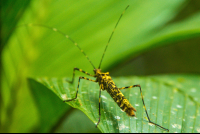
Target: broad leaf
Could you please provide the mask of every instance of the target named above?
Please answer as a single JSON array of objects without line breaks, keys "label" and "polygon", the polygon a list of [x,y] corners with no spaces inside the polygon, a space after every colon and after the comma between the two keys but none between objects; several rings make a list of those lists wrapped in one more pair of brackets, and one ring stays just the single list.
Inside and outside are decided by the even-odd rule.
[{"label": "broad leaf", "polygon": [[[102,65],[102,69],[112,68],[123,61],[129,59],[154,48],[164,46],[170,43],[200,36],[200,24],[199,13],[190,16],[179,22],[169,23],[176,15],[184,5],[184,1],[180,0],[174,1],[161,1],[148,1],[144,2],[140,1],[100,1],[96,2],[90,1],[86,4],[85,1],[52,1],[47,4],[44,2],[32,1],[33,8],[27,11],[23,18],[18,25],[29,24],[29,23],[46,25],[47,26],[58,29],[73,39],[84,51],[96,67],[98,66],[107,42],[116,23],[119,17],[126,7],[130,5],[126,12],[124,14],[115,32],[106,52]],[[20,27],[16,29],[15,34],[19,39],[22,44],[34,44],[37,53],[35,55],[37,59],[30,69],[31,70],[30,75],[34,77],[43,76],[59,76],[63,77],[68,76],[72,76],[72,68],[77,67],[92,72],[93,68],[77,47],[64,36],[62,36],[56,32],[45,28],[33,26],[27,27]],[[34,5],[44,6],[43,12],[39,11],[38,8],[34,8]]]},{"label": "broad leaf", "polygon": [[56,128],[57,130],[58,125],[61,121],[62,123],[62,118],[64,118],[67,112],[65,112],[71,108],[67,105],[64,105],[60,100],[59,98],[55,96],[55,94],[49,90],[48,89],[48,88],[41,84],[31,79],[29,79],[30,88],[32,92],[31,92],[36,102],[39,114],[39,118],[40,120],[39,124],[36,129],[35,132],[53,132]]},{"label": "broad leaf", "polygon": [[[170,132],[199,132],[200,126],[199,127],[200,117],[199,111],[200,109],[200,105],[199,101],[195,100],[193,95],[188,94],[191,90],[197,94],[200,94],[199,85],[200,76],[185,76],[177,75],[175,76],[162,76],[140,77],[125,77],[113,78],[118,87],[129,86],[135,84],[139,84],[141,85],[147,110],[151,120],[152,121],[170,130]],[[144,110],[139,90],[139,88],[133,88],[131,89],[126,89],[122,90],[125,96],[130,102],[137,110],[136,114],[136,118],[127,116],[126,113],[121,110],[106,91],[102,92],[101,99],[101,119],[100,123],[97,127],[103,132],[165,132],[160,128],[148,123],[146,114]],[[66,103],[75,108],[77,108],[84,112],[92,121],[94,123],[94,127],[98,120],[99,115],[98,110],[98,105],[99,87],[97,83],[93,83],[85,80],[81,80],[77,99],[73,101]],[[76,77],[74,85],[72,85],[65,81],[69,78],[39,78],[36,80],[47,86],[51,90],[59,97],[61,101],[74,98],[76,93],[78,77]],[[166,77],[174,81],[174,83],[165,80]],[[188,81],[192,81],[195,87],[187,83]],[[189,80],[192,78],[194,80]]]},{"label": "broad leaf", "polygon": [[[11,0],[7,6],[4,1],[2,4],[2,37],[3,46],[1,52],[1,83],[2,83],[0,100],[1,106],[1,132],[35,132],[40,120],[41,110],[39,106],[34,103],[33,99],[38,99],[39,97],[33,98],[27,86],[26,80],[28,76],[36,77],[45,76],[57,76],[55,77],[71,76],[73,67],[79,67],[85,70],[92,72],[92,68],[87,60],[82,54],[69,40],[52,31],[36,27],[25,27],[12,30],[13,26],[31,23],[35,23],[55,27],[59,29],[73,38],[92,60],[96,66],[98,65],[106,44],[116,22],[120,15],[127,5],[130,5],[119,24],[108,48],[102,65],[102,69],[114,68],[114,66],[122,61],[129,59],[153,48],[163,46],[173,42],[190,38],[199,37],[200,21],[199,12],[195,12],[192,16],[187,16],[180,21],[172,21],[184,6],[187,5],[187,1],[180,0],[172,1],[161,1],[157,0],[144,2],[140,1],[80,1],[69,0],[65,1],[32,1],[23,3],[17,0],[15,2]],[[39,130],[49,130],[50,126]],[[12,4],[13,7],[8,6]]]}]

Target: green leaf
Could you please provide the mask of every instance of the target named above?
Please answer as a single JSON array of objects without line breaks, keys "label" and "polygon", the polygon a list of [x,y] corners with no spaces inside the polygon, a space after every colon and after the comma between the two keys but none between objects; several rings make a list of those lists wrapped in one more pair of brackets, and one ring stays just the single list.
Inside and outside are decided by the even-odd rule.
[{"label": "green leaf", "polygon": [[[4,20],[2,21],[1,22],[1,34],[0,39],[1,37],[1,48],[2,46],[1,50],[7,42],[13,31],[16,26],[18,21],[23,15],[25,9],[29,6],[30,2],[31,1],[20,1],[16,0],[16,1],[11,0],[7,0],[5,1],[1,1],[1,20]],[[13,21],[10,21],[11,20]]]},{"label": "green leaf", "polygon": [[66,120],[66,117],[61,125],[60,123],[59,125],[55,132],[58,133],[81,133],[79,132],[84,133],[100,133],[101,131],[95,127],[94,126],[93,122],[81,111],[77,109],[74,109],[69,115]]},{"label": "green leaf", "polygon": [[[199,128],[200,116],[199,112],[200,108],[200,104],[198,100],[194,99],[193,95],[187,94],[190,92],[200,93],[199,84],[200,76],[192,76],[194,75],[187,76],[181,75],[169,76],[171,75],[166,76],[162,76],[139,77],[125,77],[113,78],[118,87],[129,86],[136,84],[140,84],[143,92],[145,104],[150,117],[151,121],[156,123],[170,130],[170,132],[200,132]],[[137,132],[163,132],[160,128],[155,126],[148,123],[141,99],[139,88],[134,88],[130,89],[126,89],[122,90],[124,95],[137,110],[136,114],[136,118],[127,116],[126,113],[121,110],[106,91],[103,91],[101,97],[101,119],[100,123],[97,127],[103,132]],[[99,87],[97,83],[92,83],[91,81],[81,80],[77,99],[73,101],[66,103],[71,106],[79,109],[85,113],[90,119],[94,123],[94,127],[98,120],[99,116],[98,109],[98,105]],[[38,78],[37,80],[46,86],[56,94],[60,99],[60,101],[74,98],[76,93],[78,77],[76,77],[73,85],[70,84],[65,80],[69,78]],[[187,83],[188,81],[192,81],[195,87]],[[175,83],[170,83],[170,80],[166,81],[165,78],[171,79]],[[188,87],[186,91],[184,87]]]},{"label": "green leaf", "polygon": [[[32,92],[32,96],[33,95],[36,102],[39,114],[40,120],[39,124],[38,124],[36,132],[53,132],[56,128],[57,130],[58,124],[59,124],[63,121],[61,120],[67,115],[65,115],[70,108],[68,105],[66,105],[62,102],[60,100],[54,93],[49,90],[48,89],[48,88],[41,84],[31,79],[27,80],[29,81],[30,88]],[[47,121],[48,119],[48,123]]]},{"label": "green leaf", "polygon": [[49,26],[56,27],[73,38],[91,59],[97,67],[112,30],[118,18],[127,5],[130,5],[119,24],[108,48],[102,65],[102,69],[114,68],[118,64],[122,63],[122,61],[127,60],[136,56],[153,48],[164,46],[174,42],[191,38],[199,37],[199,11],[195,12],[190,16],[184,16],[184,19],[177,21],[173,21],[177,14],[187,6],[188,2],[183,0],[169,1],[163,1],[155,0],[143,2],[144,1],[109,1],[105,0],[97,1],[73,1],[75,0],[59,1],[50,0],[48,1],[31,1],[22,3],[21,1],[16,0],[15,3],[11,0],[8,7],[4,1],[1,5],[2,9],[2,43],[4,47],[1,47],[1,82],[2,84],[0,97],[1,123],[1,132],[35,132],[35,128],[37,128],[40,121],[40,117],[41,113],[38,112],[38,105],[34,104],[34,99],[39,97],[33,97],[27,85],[27,77],[54,76],[59,77],[72,76],[72,68],[78,67],[92,71],[92,67],[87,60],[77,48],[68,40],[50,30],[34,27],[25,27],[12,30],[13,26],[30,23],[43,24]]},{"label": "green leaf", "polygon": [[[109,45],[102,64],[102,70],[112,68],[123,61],[137,56],[154,48],[164,46],[177,41],[198,37],[200,36],[200,18],[198,12],[192,16],[186,17],[184,20],[172,23],[169,23],[180,11],[184,7],[185,1],[180,0],[174,1],[163,1],[161,2],[156,0],[147,2],[137,1],[106,1],[91,2],[85,3],[85,1],[58,1],[44,2],[32,1],[33,8],[29,9],[24,16],[24,17],[19,23],[19,25],[27,24],[29,23],[46,25],[60,30],[68,35],[74,40],[75,40],[88,56],[96,67],[98,66],[107,42],[116,23],[120,15],[128,4],[130,6],[124,14],[117,28]],[[75,47],[74,44],[64,37],[59,34],[54,32],[51,30],[34,26],[32,27],[16,28],[15,34],[23,44],[32,44],[33,42],[37,53],[36,57],[37,59],[31,67],[30,75],[34,77],[43,76],[48,76],[52,77],[57,76],[63,77],[72,75],[72,70],[75,66],[85,70],[94,70],[90,64],[80,51],[80,50]],[[42,13],[38,9],[33,5],[40,5],[43,9]],[[59,71],[57,68],[59,65]]]}]

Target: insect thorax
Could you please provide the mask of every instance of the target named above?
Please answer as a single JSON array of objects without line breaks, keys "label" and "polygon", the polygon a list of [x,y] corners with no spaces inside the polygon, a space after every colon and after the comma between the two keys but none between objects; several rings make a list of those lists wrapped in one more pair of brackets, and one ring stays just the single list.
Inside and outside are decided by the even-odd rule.
[{"label": "insect thorax", "polygon": [[111,76],[110,78],[109,72],[104,73],[100,71],[102,70],[100,69],[94,69],[95,76],[97,79],[96,80],[99,84],[102,90],[104,90],[109,87],[106,86],[106,83],[109,83],[107,82],[112,81]]}]

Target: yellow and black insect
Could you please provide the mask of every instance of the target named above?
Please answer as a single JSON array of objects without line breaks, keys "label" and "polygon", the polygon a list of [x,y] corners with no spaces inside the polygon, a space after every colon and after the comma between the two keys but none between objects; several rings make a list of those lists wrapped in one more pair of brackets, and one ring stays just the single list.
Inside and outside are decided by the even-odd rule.
[{"label": "yellow and black insect", "polygon": [[44,25],[36,24],[27,24],[27,25],[43,27],[50,29],[63,35],[70,40],[73,44],[79,48],[79,49],[85,56],[93,67],[94,69],[94,75],[89,74],[89,73],[82,70],[83,69],[75,68],[73,70],[73,76],[71,81],[67,81],[71,83],[75,82],[74,81],[75,73],[76,70],[84,73],[87,75],[97,78],[94,80],[84,77],[79,77],[77,89],[75,98],[68,100],[64,100],[64,102],[68,102],[77,99],[78,92],[80,80],[83,79],[88,80],[94,82],[98,82],[100,87],[99,94],[99,117],[97,125],[96,123],[96,128],[100,122],[101,116],[101,111],[100,107],[101,103],[101,90],[106,90],[110,95],[113,99],[124,112],[129,116],[134,117],[135,115],[136,110],[125,97],[120,90],[123,89],[137,87],[139,87],[143,104],[145,110],[149,123],[153,124],[159,127],[164,130],[169,131],[169,130],[151,121],[147,112],[142,93],[142,90],[140,85],[135,85],[124,87],[118,88],[114,82],[109,74],[109,72],[103,73],[105,72],[101,72],[101,68],[100,70],[101,64],[108,46],[116,28],[125,11],[126,11],[129,6],[127,6],[119,18],[113,30],[106,46],[103,54],[98,68],[95,68],[95,67],[91,61],[85,53],[78,45],[74,40],[64,33],[55,28],[49,27]]}]

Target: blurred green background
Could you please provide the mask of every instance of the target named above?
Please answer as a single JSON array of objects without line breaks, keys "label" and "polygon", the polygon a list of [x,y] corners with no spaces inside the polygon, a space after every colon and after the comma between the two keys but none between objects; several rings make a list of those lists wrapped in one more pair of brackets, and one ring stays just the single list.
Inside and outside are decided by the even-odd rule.
[{"label": "blurred green background", "polygon": [[[128,1],[100,0],[96,1],[90,0],[85,1],[61,0],[56,1],[50,0],[34,0],[30,1],[16,0],[9,0],[1,2],[1,84],[0,104],[1,106],[1,132],[99,132],[91,121],[80,111],[74,109],[58,100],[52,94],[52,98],[40,96],[40,93],[36,94],[33,93],[27,82],[27,78],[44,77],[72,77],[72,73],[74,66],[93,74],[93,68],[80,51],[68,40],[51,30],[39,27],[15,27],[17,26],[30,23],[39,24],[55,27],[67,34],[77,42],[79,46],[83,49],[96,67],[98,66],[106,44],[115,25],[120,15],[127,5],[131,5],[125,13],[120,22],[109,45],[102,64],[102,70],[110,72],[111,76],[121,77],[120,76],[170,74],[194,74],[199,76],[200,70],[200,48],[199,44],[200,40],[200,1],[196,0],[171,0],[165,1],[155,0],[149,1],[145,0],[141,1],[137,0]],[[48,111],[45,115],[40,109]],[[41,85],[41,89],[46,88]],[[77,73],[77,76],[81,74],[83,73]],[[52,117],[51,120],[47,117]]]}]

